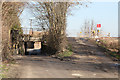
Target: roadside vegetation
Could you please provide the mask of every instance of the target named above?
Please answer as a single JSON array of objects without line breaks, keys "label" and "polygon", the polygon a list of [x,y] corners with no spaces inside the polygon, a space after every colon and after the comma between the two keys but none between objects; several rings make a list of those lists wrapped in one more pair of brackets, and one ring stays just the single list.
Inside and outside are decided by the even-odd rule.
[{"label": "roadside vegetation", "polygon": [[66,49],[64,49],[66,50],[56,55],[57,57],[62,58],[71,57],[73,55],[72,46],[71,44],[68,44]]},{"label": "roadside vegetation", "polygon": [[[111,56],[116,60],[120,60],[120,50],[119,52],[120,45],[119,44],[120,38],[110,37],[110,34],[109,33],[105,35],[108,37],[103,37],[105,36],[104,31],[100,29],[101,30],[97,29],[96,24],[94,20],[91,21],[85,21],[85,22],[82,28],[81,27],[81,32],[77,35],[80,37],[88,37],[87,41],[88,40],[89,40],[96,44],[104,50],[106,51],[106,54]],[[99,36],[100,37],[98,41],[97,40],[96,38]]]},{"label": "roadside vegetation", "polygon": [[20,38],[19,37],[22,33],[21,25],[19,17],[21,14],[24,8],[24,3],[20,2],[3,2],[2,5],[2,28],[3,26],[2,31],[2,36],[3,34],[2,39],[3,39],[2,42],[3,46],[2,55],[2,60],[5,61],[9,61],[13,60],[11,56],[13,53],[13,47],[14,45],[18,45],[19,43],[18,39],[19,40]]},{"label": "roadside vegetation", "polygon": [[7,78],[7,75],[4,73],[7,73],[9,69],[8,66],[10,64],[4,64],[0,65],[0,78]]},{"label": "roadside vegetation", "polygon": [[111,56],[114,60],[120,60],[119,48],[120,46],[118,43],[118,42],[120,39],[120,38],[116,38],[108,37],[106,38],[99,38],[99,40],[97,43],[96,40],[97,39],[90,39],[93,40],[95,42],[96,42],[97,45],[102,48],[102,49],[106,51],[106,54]]}]

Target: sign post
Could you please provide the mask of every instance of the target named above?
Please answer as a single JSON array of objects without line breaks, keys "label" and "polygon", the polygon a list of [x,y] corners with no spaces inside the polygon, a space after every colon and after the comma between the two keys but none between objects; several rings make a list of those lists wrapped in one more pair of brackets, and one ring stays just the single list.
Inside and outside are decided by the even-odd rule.
[{"label": "sign post", "polygon": [[[101,26],[101,24],[97,24],[97,33],[96,38],[99,38]],[[99,41],[99,39],[96,40]]]},{"label": "sign post", "polygon": [[97,36],[99,37],[100,30],[101,28],[101,24],[97,24]]}]

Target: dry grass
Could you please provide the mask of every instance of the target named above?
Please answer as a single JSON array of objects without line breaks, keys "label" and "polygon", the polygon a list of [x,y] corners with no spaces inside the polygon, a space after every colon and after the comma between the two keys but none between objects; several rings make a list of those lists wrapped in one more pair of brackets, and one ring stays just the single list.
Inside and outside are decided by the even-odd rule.
[{"label": "dry grass", "polygon": [[[100,41],[95,43],[98,43],[96,44],[104,48],[105,49],[107,54],[113,56],[111,57],[115,60],[120,60],[120,53],[119,55],[120,51],[119,48],[120,50],[120,45],[119,44],[120,38],[114,37],[102,37],[104,38],[99,38]],[[93,41],[94,41],[94,40],[93,39]]]},{"label": "dry grass", "polygon": [[118,52],[118,51],[120,47],[120,45],[118,43],[120,40],[120,38],[112,37],[106,37],[104,38],[100,38],[100,43],[99,44],[105,47],[111,51]]}]

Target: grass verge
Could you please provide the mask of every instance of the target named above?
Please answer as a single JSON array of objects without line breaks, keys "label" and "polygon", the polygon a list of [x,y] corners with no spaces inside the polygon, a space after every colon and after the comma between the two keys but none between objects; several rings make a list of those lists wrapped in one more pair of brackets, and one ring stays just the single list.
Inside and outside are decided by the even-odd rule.
[{"label": "grass verge", "polygon": [[7,75],[4,73],[8,72],[9,68],[8,69],[8,64],[4,64],[0,65],[0,78],[7,78]]},{"label": "grass verge", "polygon": [[100,42],[96,42],[97,45],[106,51],[106,54],[111,56],[114,60],[120,60],[120,56],[119,52],[115,51],[111,51],[109,48],[109,47],[106,46],[106,42],[102,40],[98,41]]}]

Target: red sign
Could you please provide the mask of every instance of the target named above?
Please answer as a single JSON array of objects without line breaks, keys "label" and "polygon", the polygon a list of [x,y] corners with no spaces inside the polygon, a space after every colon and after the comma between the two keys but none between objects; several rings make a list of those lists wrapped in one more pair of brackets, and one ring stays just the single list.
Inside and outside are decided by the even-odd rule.
[{"label": "red sign", "polygon": [[101,28],[101,24],[97,24],[97,28]]}]

